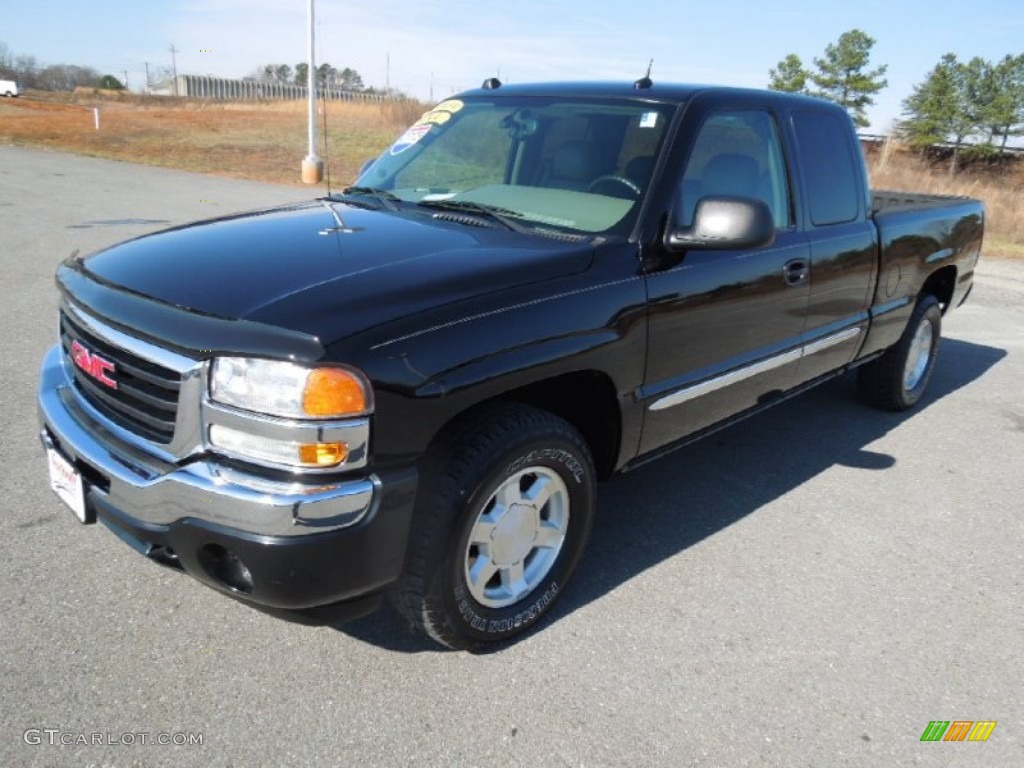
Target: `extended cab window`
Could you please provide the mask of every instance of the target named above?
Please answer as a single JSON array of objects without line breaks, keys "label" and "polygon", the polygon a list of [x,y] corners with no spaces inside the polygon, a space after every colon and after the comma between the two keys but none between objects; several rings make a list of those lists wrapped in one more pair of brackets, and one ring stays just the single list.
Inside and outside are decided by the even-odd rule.
[{"label": "extended cab window", "polygon": [[801,166],[806,183],[811,222],[817,227],[854,221],[858,213],[858,194],[861,184],[850,148],[850,130],[836,115],[813,112],[797,112],[793,117]]},{"label": "extended cab window", "polygon": [[682,194],[685,226],[691,226],[696,205],[700,198],[708,196],[737,196],[763,200],[771,210],[776,227],[785,228],[791,224],[791,209],[787,173],[775,122],[769,113],[757,110],[718,112],[704,122],[698,134],[683,177]]}]

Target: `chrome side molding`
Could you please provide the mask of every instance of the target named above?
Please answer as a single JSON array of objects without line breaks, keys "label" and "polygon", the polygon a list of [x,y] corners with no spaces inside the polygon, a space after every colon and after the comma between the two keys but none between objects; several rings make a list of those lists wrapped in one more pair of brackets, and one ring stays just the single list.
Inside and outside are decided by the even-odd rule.
[{"label": "chrome side molding", "polygon": [[715,377],[683,388],[659,398],[649,406],[649,410],[658,411],[673,407],[746,380],[797,361],[806,356],[816,354],[844,343],[858,336],[861,332],[860,326],[854,326],[810,343],[784,352]]}]

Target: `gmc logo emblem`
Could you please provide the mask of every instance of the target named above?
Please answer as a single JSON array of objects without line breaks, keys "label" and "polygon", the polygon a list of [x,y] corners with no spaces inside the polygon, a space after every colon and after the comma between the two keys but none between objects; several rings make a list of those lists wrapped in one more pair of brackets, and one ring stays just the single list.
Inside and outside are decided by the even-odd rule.
[{"label": "gmc logo emblem", "polygon": [[71,344],[71,357],[76,366],[97,381],[110,388],[117,389],[119,384],[111,377],[115,370],[114,363],[91,351],[76,340]]}]

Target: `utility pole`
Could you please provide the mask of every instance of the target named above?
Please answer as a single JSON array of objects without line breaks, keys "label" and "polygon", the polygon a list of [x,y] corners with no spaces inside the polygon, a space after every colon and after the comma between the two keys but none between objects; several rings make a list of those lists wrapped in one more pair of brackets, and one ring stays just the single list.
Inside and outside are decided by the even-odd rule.
[{"label": "utility pole", "polygon": [[123,84],[126,90],[130,89],[129,88],[128,75],[128,71],[126,70],[124,71],[123,72],[124,76],[124,80]]},{"label": "utility pole", "polygon": [[173,87],[175,96],[179,96],[178,87],[176,63],[176,54],[178,51],[172,42],[172,44],[169,49],[172,56]]},{"label": "utility pole", "polygon": [[385,93],[390,95],[390,55],[389,51],[386,55],[386,82]]},{"label": "utility pole", "polygon": [[315,39],[314,0],[309,0],[308,5],[309,28],[308,35],[308,67],[307,78],[308,100],[308,155],[301,163],[301,179],[304,184],[318,184],[323,178],[323,163],[316,153],[316,85],[317,73],[314,54]]},{"label": "utility pole", "polygon": [[146,71],[145,89],[146,94],[150,91],[151,85],[149,66],[149,61],[143,63]]}]

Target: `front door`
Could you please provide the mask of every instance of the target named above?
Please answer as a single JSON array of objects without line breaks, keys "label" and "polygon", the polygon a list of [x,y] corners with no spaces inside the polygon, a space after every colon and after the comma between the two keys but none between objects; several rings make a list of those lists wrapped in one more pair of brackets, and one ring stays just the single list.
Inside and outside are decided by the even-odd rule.
[{"label": "front door", "polygon": [[732,195],[765,200],[774,214],[777,231],[775,243],[765,248],[740,251],[689,251],[674,268],[648,275],[649,315],[649,353],[642,396],[646,412],[641,454],[691,434],[791,387],[796,373],[808,301],[809,248],[804,233],[794,226],[789,181],[774,115],[765,110],[714,111],[703,120],[680,182],[685,225],[690,224],[697,201],[706,195]]}]

